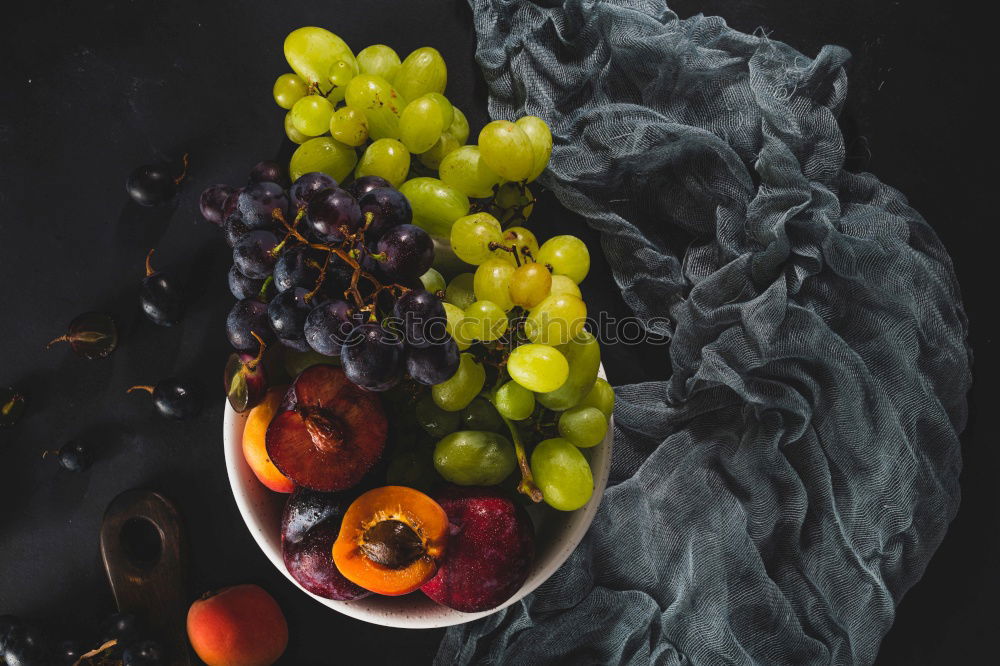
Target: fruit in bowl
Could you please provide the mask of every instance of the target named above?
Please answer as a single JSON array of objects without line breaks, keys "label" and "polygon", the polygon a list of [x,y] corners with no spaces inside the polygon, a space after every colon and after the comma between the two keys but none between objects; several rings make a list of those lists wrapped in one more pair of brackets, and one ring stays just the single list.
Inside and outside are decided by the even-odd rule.
[{"label": "fruit in bowl", "polygon": [[536,203],[529,185],[544,172],[552,151],[552,135],[541,117],[493,121],[473,135],[466,117],[445,95],[447,68],[438,51],[425,46],[403,59],[381,44],[354,53],[343,40],[319,27],[292,31],[283,48],[291,69],[274,83],[274,99],[287,112],[285,133],[298,146],[285,170],[271,162],[257,165],[245,187],[213,186],[200,200],[205,219],[221,227],[234,253],[227,281],[237,302],[227,319],[227,335],[235,350],[226,364],[227,429],[248,414],[237,456],[227,441],[227,459],[241,511],[268,555],[300,586],[340,611],[369,619],[387,609],[413,608],[428,624],[415,623],[411,612],[403,626],[438,626],[474,618],[526,595],[568,556],[592,518],[608,472],[613,395],[600,377],[600,345],[586,327],[587,307],[579,286],[591,268],[588,248],[575,236],[561,235],[540,242],[527,225]]}]

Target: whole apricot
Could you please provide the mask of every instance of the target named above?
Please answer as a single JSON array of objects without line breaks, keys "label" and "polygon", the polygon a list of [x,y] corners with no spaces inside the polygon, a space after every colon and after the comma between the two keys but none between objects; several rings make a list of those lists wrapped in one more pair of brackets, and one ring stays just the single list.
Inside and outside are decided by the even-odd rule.
[{"label": "whole apricot", "polygon": [[246,584],[226,588],[195,601],[190,607],[187,618],[187,629],[189,640],[199,658],[209,666],[269,666],[277,661],[285,651],[288,640],[288,627],[282,611],[273,597],[257,585]]},{"label": "whole apricot", "polygon": [[289,493],[295,491],[295,484],[278,470],[269,457],[266,448],[266,434],[268,426],[280,407],[288,387],[276,387],[268,390],[262,402],[251,410],[245,423],[242,442],[242,450],[247,463],[261,483],[274,492]]}]

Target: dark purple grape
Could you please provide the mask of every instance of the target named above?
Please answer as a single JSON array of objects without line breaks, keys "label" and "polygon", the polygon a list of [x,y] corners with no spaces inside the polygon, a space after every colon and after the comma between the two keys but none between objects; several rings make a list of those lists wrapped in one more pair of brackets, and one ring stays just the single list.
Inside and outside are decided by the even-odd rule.
[{"label": "dark purple grape", "polygon": [[432,265],[434,258],[434,250],[433,241],[428,233],[415,225],[405,224],[388,229],[377,243],[377,252],[386,256],[379,266],[382,272],[395,280],[408,280],[419,279]]},{"label": "dark purple grape", "polygon": [[62,666],[72,666],[79,660],[82,655],[89,651],[87,644],[82,641],[76,640],[64,640],[58,645],[55,655],[56,663]]},{"label": "dark purple grape", "polygon": [[147,640],[126,646],[122,655],[122,666],[160,666],[165,663],[166,655],[165,651],[161,645],[154,641]]},{"label": "dark purple grape", "polygon": [[224,218],[224,221],[222,226],[224,238],[230,247],[235,247],[238,243],[250,230],[238,213],[234,213]]},{"label": "dark purple grape", "polygon": [[159,381],[155,386],[143,385],[130,387],[129,391],[144,390],[151,394],[154,407],[161,416],[172,419],[181,420],[196,416],[201,410],[201,392],[195,385],[181,382],[173,377]]},{"label": "dark purple grape", "polygon": [[249,185],[238,195],[236,203],[236,211],[242,218],[245,225],[252,230],[274,228],[277,223],[274,217],[274,211],[280,211],[287,221],[289,203],[287,195],[280,185],[272,182],[257,182]]},{"label": "dark purple grape", "polygon": [[305,339],[313,351],[329,356],[339,356],[343,345],[354,328],[365,321],[365,315],[361,313],[354,313],[349,305],[342,300],[332,300],[314,308],[307,317],[304,329]]},{"label": "dark purple grape", "polygon": [[284,346],[295,351],[302,352],[310,352],[311,349],[304,337],[299,338],[291,338],[289,339],[279,338],[279,342]]},{"label": "dark purple grape", "polygon": [[397,384],[403,373],[403,344],[401,339],[396,333],[373,322],[356,326],[344,344],[341,351],[341,361],[346,377],[360,387],[370,391],[385,391]]},{"label": "dark purple grape", "polygon": [[175,176],[167,165],[142,165],[131,172],[126,183],[126,191],[134,202],[145,207],[152,207],[164,204],[173,199],[178,189],[178,184],[175,180]]},{"label": "dark purple grape", "polygon": [[265,279],[249,278],[243,275],[234,265],[230,269],[228,275],[228,283],[230,290],[234,297],[240,300],[247,298],[260,298],[260,293],[266,281]]},{"label": "dark purple grape", "polygon": [[10,386],[5,388],[0,388],[0,427],[10,427],[17,423],[24,411],[26,402],[25,397],[20,393]]},{"label": "dark purple grape", "polygon": [[97,312],[89,312],[80,315],[71,321],[66,334],[53,340],[48,344],[47,349],[57,342],[68,342],[73,350],[78,356],[89,359],[105,358],[117,347],[118,335],[116,324],[109,314]]},{"label": "dark purple grape", "polygon": [[9,625],[5,634],[0,634],[0,648],[0,657],[7,666],[46,666],[52,662],[52,656],[46,638],[39,628],[30,623],[18,620],[9,616],[5,616]]},{"label": "dark purple grape", "polygon": [[102,644],[112,640],[117,640],[120,642],[129,642],[137,639],[142,628],[136,615],[131,613],[113,613],[102,622],[100,634]]},{"label": "dark purple grape", "polygon": [[325,258],[324,253],[301,244],[284,250],[280,254],[274,267],[274,283],[278,291],[282,292],[294,287],[313,289],[319,277]]},{"label": "dark purple grape", "polygon": [[294,211],[307,205],[315,192],[325,189],[337,187],[337,183],[333,178],[322,172],[310,172],[299,177],[292,186],[289,191],[292,209]]},{"label": "dark purple grape", "polygon": [[257,405],[263,399],[268,387],[265,367],[258,357],[244,352],[238,352],[230,355],[224,370],[224,387],[230,404],[236,412],[241,413],[246,411]]},{"label": "dark purple grape", "polygon": [[376,188],[392,188],[391,183],[383,178],[373,175],[369,175],[358,178],[345,187],[356,199],[359,199],[368,192]]},{"label": "dark purple grape", "polygon": [[411,289],[398,298],[393,307],[393,315],[400,323],[406,344],[413,347],[425,347],[433,343],[441,342],[449,338],[446,329],[446,316],[442,302],[438,297],[423,289]]},{"label": "dark purple grape", "polygon": [[307,219],[314,235],[320,242],[329,243],[341,242],[344,238],[344,229],[349,233],[356,231],[361,225],[361,213],[357,201],[345,190],[338,188],[328,188],[314,193],[307,207]]},{"label": "dark purple grape", "polygon": [[247,232],[236,244],[233,249],[233,262],[239,271],[249,278],[266,279],[271,273],[278,258],[275,249],[280,241],[272,231],[261,230]]},{"label": "dark purple grape", "polygon": [[287,177],[283,168],[275,162],[271,161],[262,161],[255,165],[249,173],[249,183],[266,182],[274,183],[287,189]]},{"label": "dark purple grape", "polygon": [[79,441],[72,441],[59,448],[56,452],[57,458],[59,463],[64,469],[75,472],[87,471],[93,462],[93,457],[89,446]]},{"label": "dark purple grape", "polygon": [[270,302],[267,307],[268,316],[272,330],[280,339],[298,341],[303,339],[303,331],[306,319],[313,306],[306,298],[310,290],[299,287],[294,287],[278,294]]},{"label": "dark purple grape", "polygon": [[228,314],[226,322],[226,332],[230,343],[236,350],[257,352],[260,346],[258,341],[253,337],[252,333],[256,333],[266,344],[275,338],[271,329],[268,317],[268,305],[254,298],[248,298],[237,302]]},{"label": "dark purple grape", "polygon": [[217,225],[221,226],[224,219],[224,211],[228,198],[237,190],[225,184],[218,184],[204,190],[200,196],[199,203],[199,209],[201,214],[205,220]]},{"label": "dark purple grape", "polygon": [[443,342],[421,348],[407,347],[406,362],[407,371],[412,378],[421,384],[430,385],[438,384],[452,377],[459,367],[460,355],[456,342],[450,337]]},{"label": "dark purple grape", "polygon": [[175,278],[165,272],[153,270],[151,265],[152,249],[146,259],[146,276],[143,280],[140,291],[140,305],[143,312],[152,322],[162,326],[171,326],[179,322],[184,310],[184,296],[183,291],[177,284]]},{"label": "dark purple grape", "polygon": [[379,187],[370,190],[358,200],[363,222],[370,213],[372,218],[365,235],[366,241],[373,244],[390,228],[412,222],[412,209],[406,197],[397,190],[386,187]]}]

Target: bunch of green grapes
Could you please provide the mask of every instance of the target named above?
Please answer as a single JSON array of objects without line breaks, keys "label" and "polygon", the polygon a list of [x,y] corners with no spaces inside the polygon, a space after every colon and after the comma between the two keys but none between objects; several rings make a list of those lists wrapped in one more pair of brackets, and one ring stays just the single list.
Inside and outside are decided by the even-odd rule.
[{"label": "bunch of green grapes", "polygon": [[[550,129],[540,117],[490,121],[478,134],[477,144],[466,145],[471,130],[464,114],[446,98],[447,66],[437,49],[422,46],[403,59],[388,45],[371,45],[355,54],[341,38],[319,27],[303,27],[287,35],[283,52],[295,73],[282,74],[274,84],[274,100],[287,111],[284,124],[289,139],[300,145],[291,158],[290,174],[293,181],[306,172],[322,171],[339,182],[364,176],[379,176],[398,188],[412,206],[413,222],[436,238],[439,269],[454,275],[449,283],[434,268],[421,279],[427,291],[443,295],[448,331],[463,354],[452,378],[431,388],[416,414],[426,430],[439,440],[434,462],[438,472],[452,483],[495,484],[515,459],[522,474],[519,490],[560,510],[575,510],[588,502],[593,492],[593,477],[583,450],[600,444],[607,431],[615,395],[606,381],[597,377],[601,351],[596,338],[583,327],[588,312],[578,285],[590,270],[587,246],[573,235],[555,236],[541,245],[526,225],[536,200],[528,186],[547,168],[553,145]],[[514,457],[506,454],[504,435],[472,428],[466,412],[491,409],[513,442]]]}]

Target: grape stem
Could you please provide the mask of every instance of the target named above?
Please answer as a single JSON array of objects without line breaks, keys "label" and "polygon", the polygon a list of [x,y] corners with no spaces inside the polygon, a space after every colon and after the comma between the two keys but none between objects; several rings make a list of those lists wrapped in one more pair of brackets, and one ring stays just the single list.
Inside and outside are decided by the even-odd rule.
[{"label": "grape stem", "polygon": [[73,664],[73,666],[80,666],[85,662],[105,651],[110,649],[118,644],[118,639],[113,639],[106,642],[97,648],[89,651],[81,655]]},{"label": "grape stem", "polygon": [[251,362],[247,363],[245,367],[251,372],[253,372],[262,360],[266,348],[266,344],[260,336],[256,332],[251,330],[251,334],[257,341],[259,345],[258,354]]},{"label": "grape stem", "polygon": [[541,491],[534,482],[531,470],[528,462],[525,448],[519,432],[515,424],[505,417],[501,415],[500,417],[507,426],[513,441],[518,464],[521,474],[521,480],[517,488],[519,492],[529,497],[533,502],[538,503],[544,499]]},{"label": "grape stem", "polygon": [[151,264],[151,260],[152,256],[155,251],[155,248],[149,250],[145,261],[145,265],[146,277],[149,277],[155,272],[152,268]]},{"label": "grape stem", "polygon": [[154,391],[154,387],[149,385],[135,385],[137,386],[130,387],[127,391],[127,393],[131,393],[134,391],[141,390],[146,391],[151,395]]},{"label": "grape stem", "polygon": [[176,177],[173,181],[175,185],[180,185],[184,181],[187,176],[189,165],[190,164],[189,157],[189,153],[185,153],[182,158],[183,169],[180,175]]}]

